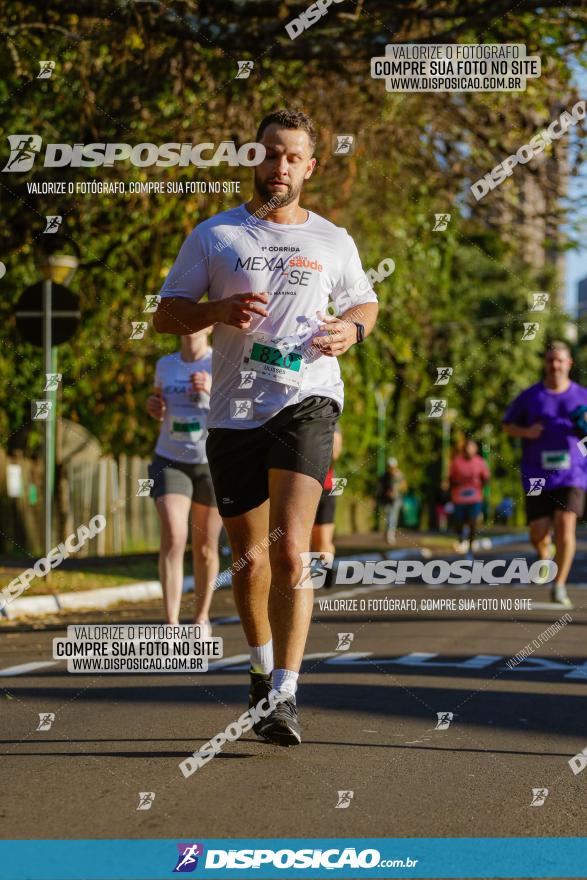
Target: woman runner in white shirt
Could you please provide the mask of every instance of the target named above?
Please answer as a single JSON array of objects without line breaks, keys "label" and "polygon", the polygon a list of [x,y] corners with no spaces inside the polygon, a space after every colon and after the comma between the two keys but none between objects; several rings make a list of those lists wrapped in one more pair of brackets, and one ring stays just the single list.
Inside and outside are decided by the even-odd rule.
[{"label": "woman runner in white shirt", "polygon": [[209,609],[219,568],[218,541],[223,523],[218,511],[206,455],[207,419],[210,403],[212,351],[208,343],[209,328],[182,337],[179,352],[160,358],[156,366],[155,393],[147,399],[147,412],[162,424],[153,461],[149,468],[149,477],[155,481],[150,494],[155,500],[161,527],[161,543],[159,559],[159,573],[163,589],[166,619],[168,623],[178,624],[183,582],[183,563],[190,522],[195,591],[194,623],[200,625],[202,637],[210,635]]}]

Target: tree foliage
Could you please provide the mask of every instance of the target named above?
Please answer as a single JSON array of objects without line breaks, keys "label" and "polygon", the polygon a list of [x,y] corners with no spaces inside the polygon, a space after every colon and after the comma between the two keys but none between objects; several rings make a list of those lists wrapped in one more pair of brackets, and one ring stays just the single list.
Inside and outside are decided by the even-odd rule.
[{"label": "tree foliage", "polygon": [[[351,231],[367,269],[391,256],[396,272],[377,286],[382,308],[378,329],[366,345],[349,351],[342,363],[347,391],[344,468],[363,492],[374,489],[376,450],[376,388],[389,390],[388,449],[398,453],[411,483],[423,491],[438,471],[440,426],[425,418],[425,398],[445,395],[457,413],[455,431],[493,433],[491,444],[504,488],[514,481],[514,453],[497,428],[507,401],[539,376],[541,347],[547,334],[564,334],[565,320],[560,309],[562,282],[555,263],[570,242],[561,235],[562,222],[574,224],[565,195],[566,180],[579,168],[581,149],[559,141],[548,150],[548,163],[529,163],[478,205],[469,193],[471,184],[577,100],[571,77],[587,36],[587,15],[582,2],[571,0],[563,7],[549,0],[460,3],[451,0],[351,3],[333,6],[322,20],[292,42],[283,25],[306,7],[307,3],[234,0],[118,3],[112,0],[14,1],[7,10],[1,63],[0,112],[4,133],[35,132],[47,143],[251,141],[262,114],[283,105],[300,106],[314,117],[320,130],[317,172],[306,187],[304,204]],[[148,331],[143,340],[129,340],[132,321],[143,320],[144,295],[156,293],[184,238],[198,221],[249,198],[250,172],[230,168],[230,178],[241,181],[241,196],[55,196],[30,194],[29,181],[226,179],[226,169],[139,169],[123,163],[110,169],[39,169],[26,174],[1,176],[4,207],[2,251],[7,273],[3,280],[1,368],[3,377],[0,428],[4,446],[30,416],[30,402],[42,389],[40,353],[16,339],[12,317],[20,291],[37,279],[36,253],[47,214],[63,214],[63,234],[80,249],[82,263],[72,287],[80,298],[84,324],[71,342],[59,347],[59,368],[63,375],[62,414],[94,432],[106,452],[151,453],[156,428],[144,415],[156,358],[174,348],[177,340]],[[542,59],[542,76],[521,93],[389,94],[369,74],[369,57],[383,53],[386,42],[455,42],[521,42]],[[550,237],[544,262],[529,262],[521,245],[528,233],[527,203],[522,192],[529,175],[545,198],[535,212]],[[521,341],[530,292],[549,290],[552,308],[540,316],[540,331],[534,341]],[[347,157],[332,155],[332,136],[346,131],[356,136],[356,153]],[[441,395],[434,384],[437,366],[452,366],[455,374]],[[237,60],[251,58],[256,64],[249,79],[236,80]],[[51,79],[37,79],[39,59],[54,59],[57,67]],[[452,214],[445,232],[433,232],[435,213]]]}]

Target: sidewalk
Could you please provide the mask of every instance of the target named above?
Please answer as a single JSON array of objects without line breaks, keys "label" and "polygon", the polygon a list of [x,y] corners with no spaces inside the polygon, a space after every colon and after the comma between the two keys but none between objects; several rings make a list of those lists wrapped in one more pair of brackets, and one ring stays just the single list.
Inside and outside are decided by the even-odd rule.
[{"label": "sidewalk", "polygon": [[[0,621],[39,617],[66,612],[109,608],[121,602],[138,603],[162,598],[162,588],[159,580],[151,579],[130,583],[126,576],[126,583],[94,589],[85,588],[61,591],[47,587],[46,593],[15,598],[0,610]],[[383,559],[430,558],[436,555],[453,555],[454,535],[448,534],[413,532],[403,529],[394,547],[388,545],[381,534],[371,533],[341,536],[336,539],[336,559]],[[485,532],[482,538],[474,543],[474,549],[486,549],[503,544],[516,543],[528,539],[525,530],[490,529]],[[93,557],[85,559],[68,561],[67,569],[73,574],[78,571],[81,580],[90,571],[103,571],[109,566],[118,567],[120,559]],[[16,578],[27,567],[26,563],[13,561],[10,567],[14,572],[4,578],[8,584],[10,578]],[[194,591],[194,576],[185,576],[183,586],[184,593]],[[228,589],[231,585],[231,580],[226,578],[217,589]],[[153,561],[156,554],[148,554]],[[145,560],[146,554],[141,554],[141,560]],[[38,578],[39,586],[43,584],[42,579]]]}]

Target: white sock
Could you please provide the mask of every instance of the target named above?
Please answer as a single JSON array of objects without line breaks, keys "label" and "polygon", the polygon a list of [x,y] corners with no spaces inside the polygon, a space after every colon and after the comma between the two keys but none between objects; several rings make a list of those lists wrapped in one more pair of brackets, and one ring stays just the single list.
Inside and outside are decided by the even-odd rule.
[{"label": "white sock", "polygon": [[272,673],[272,688],[280,692],[284,692],[294,696],[296,692],[299,673],[285,669],[275,669]]},{"label": "white sock", "polygon": [[259,646],[250,646],[251,669],[255,672],[267,675],[273,671],[273,645],[271,639],[265,645]]}]

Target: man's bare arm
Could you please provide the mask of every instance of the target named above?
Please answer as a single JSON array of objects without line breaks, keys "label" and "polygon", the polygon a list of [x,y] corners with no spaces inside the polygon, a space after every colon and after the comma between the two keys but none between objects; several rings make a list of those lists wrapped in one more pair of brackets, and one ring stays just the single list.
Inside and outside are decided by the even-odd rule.
[{"label": "man's bare arm", "polygon": [[162,298],[153,317],[153,327],[157,332],[178,335],[185,335],[190,334],[216,323],[219,319],[219,301],[196,303],[184,297]]},{"label": "man's bare arm", "polygon": [[184,297],[167,297],[162,299],[153,317],[153,327],[157,332],[178,335],[187,335],[198,331],[217,323],[222,323],[242,329],[248,329],[253,313],[266,317],[269,312],[259,303],[268,303],[267,293],[244,293],[217,300],[201,303],[196,303]]},{"label": "man's bare arm", "polygon": [[340,317],[333,319],[325,319],[325,323],[320,328],[320,333],[326,331],[328,335],[313,336],[312,343],[325,356],[339,356],[348,350],[351,346],[357,342],[357,329],[353,321],[363,324],[365,331],[365,337],[369,335],[375,326],[379,306],[375,301],[358,305],[348,309]]},{"label": "man's bare arm", "polygon": [[371,333],[375,325],[380,305],[376,302],[368,302],[351,307],[340,316],[341,320],[352,322],[356,321],[364,325],[365,331],[365,338]]}]

